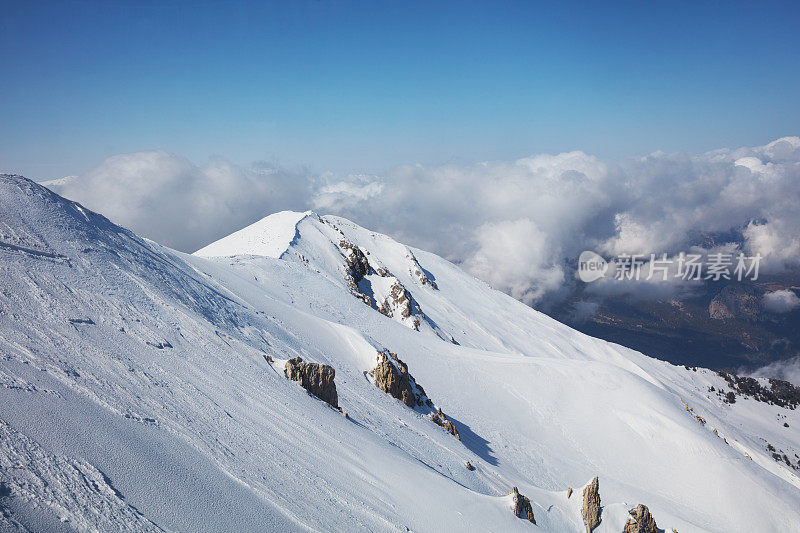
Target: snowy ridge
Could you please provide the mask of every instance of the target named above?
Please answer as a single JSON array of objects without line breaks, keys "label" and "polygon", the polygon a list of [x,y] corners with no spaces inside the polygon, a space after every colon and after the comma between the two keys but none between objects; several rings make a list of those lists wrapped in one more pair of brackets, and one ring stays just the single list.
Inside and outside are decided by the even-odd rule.
[{"label": "snowy ridge", "polygon": [[[278,213],[188,256],[143,239],[21,177],[2,176],[0,182],[0,386],[0,461],[20,469],[0,471],[0,525],[40,530],[59,523],[66,529],[264,530],[585,531],[580,511],[582,487],[598,475],[602,510],[599,532],[622,532],[630,508],[644,503],[665,531],[793,531],[800,525],[799,471],[771,454],[800,454],[799,412],[741,395],[730,405],[719,392],[732,390],[724,378],[708,370],[677,367],[579,333],[492,289],[435,255],[408,247],[339,218],[305,213]],[[394,352],[459,432],[460,441],[432,422],[423,409],[412,409],[375,386],[370,374],[381,350]],[[388,316],[354,294],[342,240],[359,248],[370,265],[357,294],[380,300],[380,269],[398,281],[420,308],[418,332],[406,317]],[[293,357],[334,366],[341,414],[284,377],[282,362]],[[530,499],[536,526],[511,514],[511,486]],[[20,481],[27,471],[42,480],[55,475],[66,490],[49,490],[40,483]]]},{"label": "snowy ridge", "polygon": [[284,254],[298,235],[298,226],[301,221],[311,216],[317,216],[310,212],[300,213],[289,211],[283,211],[268,216],[245,228],[236,232],[197,251],[196,255],[208,257],[242,255],[245,249],[247,255],[252,255],[279,258]]},{"label": "snowy ridge", "polygon": [[[360,240],[356,244],[339,226],[349,226],[349,221],[332,217],[322,217],[312,212],[300,213],[286,211],[267,216],[259,221],[197,251],[194,255],[203,257],[254,256],[288,259],[303,263],[348,289],[355,297],[387,316],[415,330],[423,329],[444,338],[444,334],[425,314],[416,300],[406,288],[407,284],[423,284],[435,288],[435,284],[426,275],[410,249],[381,235],[383,243],[391,245],[392,253],[403,253],[403,260],[393,263],[394,269],[388,267]],[[401,279],[394,275],[394,270],[408,274]]]}]

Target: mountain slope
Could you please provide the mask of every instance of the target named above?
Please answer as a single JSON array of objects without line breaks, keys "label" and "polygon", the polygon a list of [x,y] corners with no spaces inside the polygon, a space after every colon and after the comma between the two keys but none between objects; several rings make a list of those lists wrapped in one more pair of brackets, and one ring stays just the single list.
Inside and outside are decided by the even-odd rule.
[{"label": "mountain slope", "polygon": [[[646,503],[661,528],[689,531],[789,531],[800,525],[800,481],[791,465],[775,462],[766,443],[790,457],[800,449],[798,412],[739,394],[734,404],[725,403],[717,392],[733,387],[714,372],[676,367],[579,333],[484,285],[437,256],[407,247],[339,218],[281,212],[189,256],[151,243],[21,177],[0,176],[0,440],[1,524],[8,528],[223,530],[307,529],[318,530],[517,530],[582,531],[580,488],[598,475],[603,512],[599,531],[622,531],[630,506]],[[411,408],[375,387],[373,375],[381,351],[396,353],[436,408],[441,408],[457,430],[460,441],[432,421],[427,405]],[[283,361],[295,357],[333,366],[341,414],[283,376]],[[510,513],[512,485],[531,500],[536,526]]]}]

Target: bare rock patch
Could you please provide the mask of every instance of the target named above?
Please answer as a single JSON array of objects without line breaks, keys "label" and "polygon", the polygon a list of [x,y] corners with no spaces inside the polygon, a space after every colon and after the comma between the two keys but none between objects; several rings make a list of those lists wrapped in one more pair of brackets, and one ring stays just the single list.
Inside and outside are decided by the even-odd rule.
[{"label": "bare rock patch", "polygon": [[306,363],[299,357],[295,357],[286,362],[284,370],[285,375],[288,379],[299,382],[306,391],[320,399],[326,402],[333,407],[338,409],[338,397],[336,387],[334,380],[335,376],[335,370],[330,365],[323,365],[316,363]]},{"label": "bare rock patch", "polygon": [[587,533],[591,533],[601,522],[601,510],[599,491],[599,481],[597,476],[584,489],[583,494],[582,517],[585,525]]},{"label": "bare rock patch", "polygon": [[452,435],[454,436],[459,440],[461,440],[460,434],[454,424],[448,419],[443,411],[440,408],[436,410],[436,412],[432,413],[430,417],[433,422],[442,427]]},{"label": "bare rock patch", "polygon": [[408,371],[408,366],[392,352],[388,350],[378,352],[378,364],[370,373],[373,377],[378,388],[412,408],[425,405],[432,408],[433,403],[426,395],[423,388],[417,384],[413,377]]},{"label": "bare rock patch", "polygon": [[519,493],[518,489],[515,485],[511,491],[513,497],[512,506],[512,511],[516,517],[526,519],[533,524],[536,524],[531,504],[529,498]]},{"label": "bare rock patch", "polygon": [[431,420],[438,425],[442,427],[452,435],[461,440],[459,433],[453,422],[449,420],[441,408],[435,408],[433,401],[428,397],[423,388],[408,371],[408,366],[394,353],[385,349],[377,352],[377,366],[368,373],[373,377],[376,387],[393,397],[401,401],[408,407],[414,409],[420,409],[424,412],[428,412]]},{"label": "bare rock patch", "polygon": [[624,528],[623,533],[659,533],[659,530],[646,505],[640,504],[634,509],[628,510],[631,516],[626,523]]}]

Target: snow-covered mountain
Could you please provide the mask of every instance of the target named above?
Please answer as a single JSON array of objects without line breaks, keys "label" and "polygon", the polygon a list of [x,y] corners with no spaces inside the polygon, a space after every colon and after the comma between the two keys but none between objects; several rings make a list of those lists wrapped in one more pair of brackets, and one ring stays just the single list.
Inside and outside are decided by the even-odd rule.
[{"label": "snow-covered mountain", "polygon": [[[660,528],[669,531],[800,531],[800,423],[798,390],[788,385],[675,366],[577,332],[491,288],[442,259],[336,217],[286,212],[274,214],[189,256],[144,239],[22,177],[4,175],[0,185],[0,530],[265,531],[269,530],[374,531],[585,531],[596,520],[589,484],[597,476],[601,509],[597,532],[623,532],[636,505],[645,504]],[[514,487],[531,502],[518,497],[522,518],[513,513]],[[285,370],[327,402],[308,394]],[[648,532],[641,512],[637,530]]]}]

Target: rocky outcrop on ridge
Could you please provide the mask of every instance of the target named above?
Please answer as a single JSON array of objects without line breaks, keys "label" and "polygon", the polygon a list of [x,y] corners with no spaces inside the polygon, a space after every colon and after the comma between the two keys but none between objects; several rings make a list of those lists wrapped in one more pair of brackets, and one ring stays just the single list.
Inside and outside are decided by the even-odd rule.
[{"label": "rocky outcrop on ridge", "polygon": [[391,291],[389,295],[382,303],[378,310],[387,317],[393,317],[398,316],[405,320],[413,317],[412,329],[418,329],[420,322],[417,315],[424,316],[408,290],[404,287],[400,281],[395,279],[391,287]]},{"label": "rocky outcrop on ridge", "polygon": [[421,386],[417,385],[413,377],[408,371],[407,365],[392,352],[388,350],[382,350],[377,356],[378,364],[370,373],[374,379],[376,387],[402,402],[409,407],[413,407],[425,405],[432,407],[432,402],[425,394]]},{"label": "rocky outcrop on ridge", "polygon": [[371,272],[371,267],[366,256],[361,249],[348,241],[343,239],[338,243],[345,261],[345,275],[351,294],[358,298],[371,307],[375,307],[372,299],[367,295],[361,292],[358,285],[361,280]]},{"label": "rocky outcrop on ridge", "polygon": [[[366,255],[359,247],[345,239],[340,239],[339,246],[345,261],[345,274],[350,291],[353,295],[389,318],[398,318],[413,329],[418,330],[420,325],[420,318],[425,318],[424,314],[411,294],[400,281],[387,269],[381,266],[371,266]],[[391,282],[389,293],[381,302],[382,295],[373,292],[371,296],[364,292],[371,292],[370,288],[363,288],[359,285],[365,277],[373,273],[383,278],[389,278]],[[424,275],[422,271],[420,266],[420,275]],[[365,283],[371,285],[368,279]]]},{"label": "rocky outcrop on ridge", "polygon": [[[719,370],[716,374],[723,378],[735,393],[728,392],[723,399],[728,403],[735,403],[736,395],[752,398],[757,401],[790,409],[795,409],[800,403],[800,387],[795,386],[788,382],[772,378],[768,379],[769,388],[761,384],[758,379],[745,376],[740,376]],[[719,391],[720,396],[722,391]]]},{"label": "rocky outcrop on ridge", "polygon": [[513,498],[512,512],[519,518],[526,519],[533,524],[536,524],[531,504],[529,498],[519,493],[518,489],[515,485],[511,491]]},{"label": "rocky outcrop on ridge", "polygon": [[341,240],[339,246],[344,251],[347,273],[356,285],[365,276],[369,274],[371,270],[370,264],[362,250],[357,246],[345,240]]},{"label": "rocky outcrop on ridge", "polygon": [[437,291],[439,286],[429,276],[426,270],[422,268],[414,254],[409,249],[407,256],[411,264],[410,272],[422,285],[426,285]]},{"label": "rocky outcrop on ridge", "polygon": [[640,504],[634,509],[628,510],[631,516],[626,523],[624,528],[623,533],[659,533],[659,530],[654,519],[645,505]]},{"label": "rocky outcrop on ridge", "polygon": [[336,387],[334,380],[335,376],[335,370],[330,365],[323,365],[316,363],[306,363],[299,357],[295,357],[286,362],[284,370],[285,375],[288,379],[299,382],[304,389],[309,393],[326,402],[333,407],[338,409],[338,397]]},{"label": "rocky outcrop on ridge", "polygon": [[440,408],[435,411],[437,412],[432,413],[430,417],[433,422],[442,427],[452,435],[454,436],[459,440],[461,440],[460,434],[455,426],[446,416]]},{"label": "rocky outcrop on ridge", "polygon": [[460,440],[460,436],[457,429],[440,408],[434,409],[434,404],[422,388],[408,371],[408,367],[394,352],[384,349],[377,353],[377,366],[368,373],[374,380],[376,387],[393,397],[401,401],[409,408],[429,411],[431,420],[438,425]]}]

